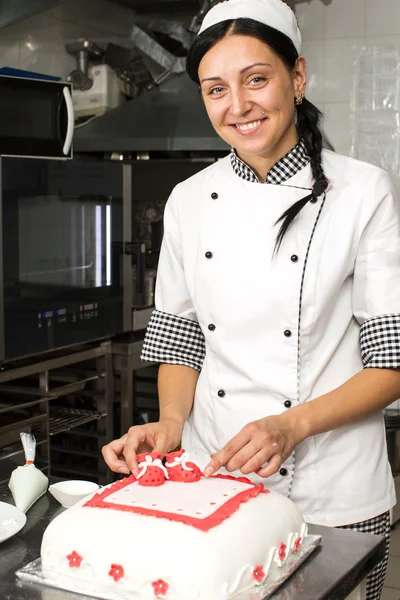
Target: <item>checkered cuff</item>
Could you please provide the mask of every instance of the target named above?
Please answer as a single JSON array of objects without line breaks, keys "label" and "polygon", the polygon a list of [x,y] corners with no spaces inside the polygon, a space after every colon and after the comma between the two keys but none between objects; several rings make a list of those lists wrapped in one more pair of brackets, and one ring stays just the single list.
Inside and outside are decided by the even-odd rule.
[{"label": "checkered cuff", "polygon": [[400,369],[400,314],[391,314],[371,318],[365,321],[361,327],[360,332],[360,342],[362,358],[365,368],[377,368]]},{"label": "checkered cuff", "polygon": [[145,361],[181,365],[187,366],[199,371],[201,371],[203,362],[205,357],[205,338],[198,323],[178,316],[155,310],[152,314],[146,332],[141,355],[141,360]]}]

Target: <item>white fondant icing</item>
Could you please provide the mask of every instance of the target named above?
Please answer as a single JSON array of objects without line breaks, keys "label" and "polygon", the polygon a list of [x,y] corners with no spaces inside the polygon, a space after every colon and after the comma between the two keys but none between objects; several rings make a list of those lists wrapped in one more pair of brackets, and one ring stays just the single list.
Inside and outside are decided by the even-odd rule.
[{"label": "white fondant icing", "polygon": [[[43,537],[41,552],[44,577],[61,582],[79,581],[79,588],[94,593],[110,589],[128,600],[137,599],[137,593],[154,597],[152,583],[161,579],[168,584],[167,594],[161,597],[167,600],[227,600],[237,594],[257,586],[253,574],[255,566],[262,566],[266,576],[265,580],[280,567],[272,561],[281,543],[285,543],[289,554],[295,532],[306,533],[302,517],[293,502],[280,494],[270,492],[253,498],[240,505],[238,510],[220,524],[205,532],[184,523],[113,509],[85,507],[83,501],[59,515],[50,523]],[[158,488],[145,488],[135,483],[111,495],[109,499],[119,505],[128,504],[140,492],[140,502],[161,503],[163,511],[167,507],[182,508],[185,515],[193,515],[199,508],[209,512],[216,509],[208,505],[214,500],[220,504],[238,493],[249,485],[238,481],[210,478],[191,484],[168,482]],[[108,575],[112,564],[122,565],[125,576],[116,582]],[[71,568],[66,557],[75,550],[83,559],[80,568]]]},{"label": "white fondant icing", "polygon": [[175,482],[167,481],[162,486],[154,487],[144,487],[136,483],[131,484],[106,498],[105,502],[121,506],[138,506],[148,509],[182,515],[198,519],[203,519],[213,514],[230,499],[245,491],[253,488],[255,486],[235,481],[215,478],[203,478],[198,482],[189,484],[182,482]]}]

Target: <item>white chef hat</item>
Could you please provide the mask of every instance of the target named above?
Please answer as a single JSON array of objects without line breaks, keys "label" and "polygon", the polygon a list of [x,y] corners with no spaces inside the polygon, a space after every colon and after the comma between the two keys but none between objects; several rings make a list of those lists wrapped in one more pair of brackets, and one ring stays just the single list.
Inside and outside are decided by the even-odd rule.
[{"label": "white chef hat", "polygon": [[299,54],[301,53],[301,35],[295,15],[288,5],[282,0],[225,0],[213,6],[206,15],[202,23],[199,34],[212,26],[224,21],[245,18],[251,19],[265,24],[279,31],[287,36],[293,43]]}]

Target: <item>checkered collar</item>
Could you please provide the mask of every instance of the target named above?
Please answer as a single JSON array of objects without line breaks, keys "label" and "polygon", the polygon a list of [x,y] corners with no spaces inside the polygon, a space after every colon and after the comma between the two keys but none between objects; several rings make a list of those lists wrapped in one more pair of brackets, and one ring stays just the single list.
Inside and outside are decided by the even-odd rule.
[{"label": "checkered collar", "polygon": [[[306,149],[303,139],[299,139],[301,140],[282,158],[275,164],[267,174],[265,182],[271,184],[281,184],[292,177],[310,162],[310,158]],[[250,167],[239,158],[233,147],[230,155],[232,168],[237,175],[248,182],[260,183],[259,178]]]}]

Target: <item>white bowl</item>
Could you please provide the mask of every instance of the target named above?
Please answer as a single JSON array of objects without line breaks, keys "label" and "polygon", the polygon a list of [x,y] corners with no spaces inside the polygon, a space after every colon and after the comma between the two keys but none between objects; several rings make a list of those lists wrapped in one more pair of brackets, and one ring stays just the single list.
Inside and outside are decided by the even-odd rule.
[{"label": "white bowl", "polygon": [[48,490],[53,496],[63,507],[68,508],[72,506],[87,496],[99,489],[99,485],[93,482],[78,480],[70,480],[56,483],[49,486]]}]

